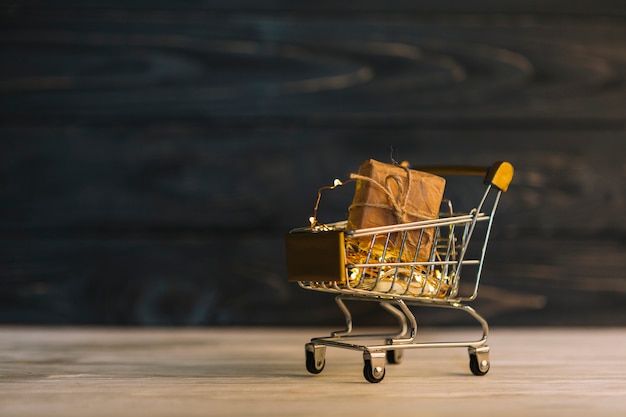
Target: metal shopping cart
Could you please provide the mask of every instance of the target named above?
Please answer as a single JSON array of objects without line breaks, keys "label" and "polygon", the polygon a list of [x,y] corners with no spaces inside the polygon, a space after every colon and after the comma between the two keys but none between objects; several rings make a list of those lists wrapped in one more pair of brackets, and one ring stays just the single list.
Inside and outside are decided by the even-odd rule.
[{"label": "metal shopping cart", "polygon": [[[469,354],[469,368],[474,375],[485,375],[490,369],[487,321],[466,303],[476,299],[489,235],[501,194],[507,190],[513,176],[513,166],[507,162],[495,162],[488,170],[469,167],[439,167],[422,170],[441,175],[456,174],[484,175],[485,191],[478,205],[466,213],[455,212],[450,200],[444,199],[441,206],[445,208],[437,219],[355,230],[347,230],[347,221],[292,230],[286,237],[287,270],[290,281],[296,281],[305,289],[336,294],[335,300],[345,317],[345,329],[333,332],[329,336],[312,338],[305,346],[306,368],[311,374],[319,374],[325,367],[326,347],[335,347],[362,351],[364,362],[363,374],[366,380],[372,383],[380,382],[385,376],[385,365],[401,363],[403,349],[424,348],[467,347]],[[417,342],[417,321],[409,306],[428,306],[459,310],[467,313],[482,326],[482,337],[477,340],[461,341]],[[400,327],[397,332],[381,334],[353,334],[352,316],[345,301],[376,301],[399,321]],[[425,258],[426,240],[431,241]],[[414,241],[409,245],[411,235]]]}]

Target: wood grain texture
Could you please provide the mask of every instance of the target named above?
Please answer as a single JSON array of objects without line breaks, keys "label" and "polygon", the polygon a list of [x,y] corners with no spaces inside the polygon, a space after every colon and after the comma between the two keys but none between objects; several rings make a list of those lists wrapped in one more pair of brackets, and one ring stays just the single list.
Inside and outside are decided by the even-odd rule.
[{"label": "wood grain texture", "polygon": [[[391,2],[367,1],[358,6],[319,1],[314,4],[231,2],[77,2],[68,0],[59,2],[28,1],[3,7],[0,40],[0,245],[0,322],[18,323],[170,324],[330,324],[342,319],[329,297],[304,291],[286,281],[282,236],[290,229],[307,223],[319,187],[354,172],[366,158],[408,160],[415,165],[450,164],[490,165],[495,160],[509,160],[516,168],[514,180],[500,207],[488,253],[478,305],[492,322],[505,324],[626,325],[625,196],[626,59],[624,13],[622,2],[526,2],[522,5],[502,2]],[[475,205],[481,185],[474,179],[450,182],[446,192],[459,209]],[[324,197],[320,214],[327,220],[345,219],[349,188]],[[357,307],[357,316],[374,324],[383,320],[370,305]],[[431,317],[434,323],[459,324],[463,321],[439,312]]]},{"label": "wood grain texture", "polygon": [[[304,345],[311,337],[328,335],[328,329],[258,328],[218,329],[12,328],[0,328],[0,411],[7,417],[37,416],[41,417],[106,416],[131,413],[138,416],[203,415],[222,416],[308,416],[340,413],[346,416],[373,416],[422,414],[431,415],[448,415],[461,412],[467,416],[493,416],[505,414],[513,416],[582,416],[597,415],[619,417],[626,411],[624,369],[617,365],[626,362],[626,332],[622,329],[496,328],[490,337],[491,369],[485,376],[477,377],[470,374],[466,349],[407,350],[400,365],[386,365],[386,376],[380,384],[369,384],[362,376],[362,352],[328,348],[326,356],[326,367],[320,375],[307,374],[304,364]],[[470,329],[425,330],[421,340],[458,340],[477,336]]]}]

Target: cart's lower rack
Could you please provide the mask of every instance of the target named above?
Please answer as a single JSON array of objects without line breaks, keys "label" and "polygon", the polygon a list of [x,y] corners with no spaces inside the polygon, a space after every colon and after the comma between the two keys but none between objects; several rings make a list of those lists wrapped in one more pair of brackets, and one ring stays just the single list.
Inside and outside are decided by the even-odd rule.
[{"label": "cart's lower rack", "polygon": [[[475,375],[481,376],[486,374],[490,369],[489,347],[486,343],[488,336],[488,325],[485,319],[469,306],[456,302],[440,300],[431,300],[428,305],[464,311],[478,321],[482,329],[482,337],[475,340],[459,341],[417,342],[417,323],[415,317],[404,300],[398,299],[390,299],[348,296],[339,294],[335,299],[345,316],[346,328],[342,330],[333,332],[329,336],[312,338],[310,342],[305,345],[306,367],[311,374],[318,374],[323,371],[326,361],[326,347],[335,347],[362,351],[364,360],[363,375],[368,382],[375,383],[382,381],[385,375],[385,364],[399,364],[403,358],[403,349],[430,348],[453,348],[464,347],[468,348],[470,371]],[[353,334],[352,319],[349,309],[345,305],[344,300],[361,300],[378,301],[382,307],[398,319],[400,326],[399,332],[391,333],[363,334]],[[357,343],[365,340],[378,339],[384,342],[377,344]],[[414,300],[412,304],[417,305],[422,304]]]}]

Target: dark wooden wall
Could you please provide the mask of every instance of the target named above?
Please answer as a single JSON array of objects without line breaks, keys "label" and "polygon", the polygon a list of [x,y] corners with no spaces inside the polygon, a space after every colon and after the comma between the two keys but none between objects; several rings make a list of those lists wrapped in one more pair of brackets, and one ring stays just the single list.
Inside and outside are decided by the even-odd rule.
[{"label": "dark wooden wall", "polygon": [[[302,325],[342,323],[331,295],[307,292],[286,281],[283,236],[291,228],[307,224],[319,187],[348,176],[366,158],[408,160],[417,165],[459,163],[485,166],[496,160],[511,160],[517,172],[496,219],[476,307],[493,323],[511,325],[626,325],[626,158],[626,15],[623,1],[363,1],[359,2],[123,1],[2,1],[0,41],[0,323],[184,325]],[[478,187],[466,183],[448,191],[459,206],[474,204]],[[345,217],[344,195],[323,203],[322,214],[331,221]],[[357,323],[376,324],[384,321],[370,303],[356,307]],[[426,324],[462,324],[464,319],[437,311],[423,316]]]}]

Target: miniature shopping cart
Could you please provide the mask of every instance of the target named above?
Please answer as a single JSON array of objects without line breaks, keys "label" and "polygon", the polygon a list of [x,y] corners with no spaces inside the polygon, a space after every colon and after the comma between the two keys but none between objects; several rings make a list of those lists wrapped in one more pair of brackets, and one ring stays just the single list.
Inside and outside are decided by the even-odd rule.
[{"label": "miniature shopping cart", "polygon": [[[478,205],[465,213],[455,212],[450,200],[444,199],[441,204],[444,208],[437,219],[355,230],[347,230],[347,221],[292,230],[286,237],[287,270],[290,281],[297,281],[302,288],[336,294],[335,300],[345,317],[346,328],[324,337],[313,338],[305,345],[306,369],[313,374],[319,374],[325,367],[326,347],[335,347],[362,351],[364,362],[363,374],[366,380],[373,383],[381,382],[385,375],[385,365],[401,363],[403,349],[423,348],[468,347],[470,371],[475,375],[485,375],[490,369],[487,321],[466,303],[477,297],[482,267],[491,227],[501,194],[507,190],[513,176],[513,166],[507,162],[495,162],[488,170],[464,167],[443,167],[422,170],[437,174],[484,174],[485,191]],[[482,326],[482,336],[479,340],[463,341],[417,342],[417,321],[409,306],[430,306],[459,310],[467,313]],[[399,330],[389,334],[353,334],[352,317],[345,301],[376,301],[399,321]]]}]

